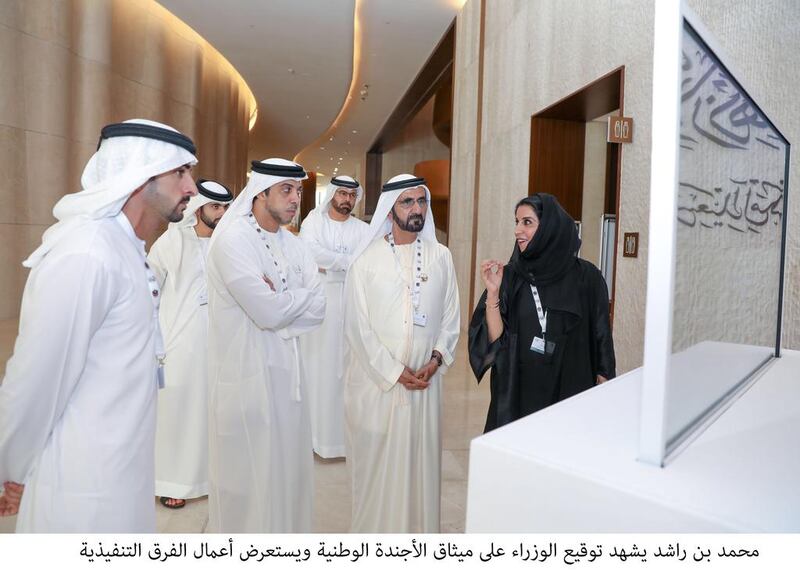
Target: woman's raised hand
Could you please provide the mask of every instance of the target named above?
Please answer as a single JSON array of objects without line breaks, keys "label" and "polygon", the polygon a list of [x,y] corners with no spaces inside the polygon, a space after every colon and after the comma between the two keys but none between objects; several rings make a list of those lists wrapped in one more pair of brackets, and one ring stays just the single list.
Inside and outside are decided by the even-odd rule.
[{"label": "woman's raised hand", "polygon": [[480,270],[481,277],[489,295],[497,295],[502,281],[504,263],[497,260],[485,260],[481,262]]}]

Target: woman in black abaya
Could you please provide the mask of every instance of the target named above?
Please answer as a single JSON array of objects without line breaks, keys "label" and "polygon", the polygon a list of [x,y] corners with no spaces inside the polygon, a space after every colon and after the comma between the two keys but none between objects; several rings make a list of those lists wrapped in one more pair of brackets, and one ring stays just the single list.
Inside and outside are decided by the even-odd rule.
[{"label": "woman in black abaya", "polygon": [[552,195],[541,193],[522,199],[515,207],[515,247],[508,265],[494,259],[481,262],[481,276],[486,288],[472,316],[469,331],[469,353],[471,368],[479,381],[491,366],[491,399],[485,429],[489,431],[569,397],[615,376],[615,359],[610,325],[607,287],[600,271],[592,264],[576,256],[580,244],[575,223]]}]

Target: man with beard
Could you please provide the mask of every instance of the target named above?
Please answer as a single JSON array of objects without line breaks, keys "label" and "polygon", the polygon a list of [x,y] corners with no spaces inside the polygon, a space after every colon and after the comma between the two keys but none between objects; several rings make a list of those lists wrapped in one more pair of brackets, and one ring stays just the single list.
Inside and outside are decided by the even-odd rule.
[{"label": "man with beard", "polygon": [[159,395],[156,440],[156,479],[155,492],[164,507],[175,509],[183,507],[186,499],[208,494],[207,367],[208,296],[205,267],[210,237],[234,196],[225,186],[211,180],[201,180],[197,183],[198,195],[192,198],[181,222],[173,223],[151,248],[148,259],[161,287],[162,295],[159,316],[166,354],[164,367],[166,387]]},{"label": "man with beard", "polygon": [[6,494],[0,494],[0,515],[17,515],[17,532],[96,533],[147,533],[156,531],[154,496],[154,451],[157,387],[162,384],[164,351],[158,323],[159,286],[145,258],[145,241],[153,238],[165,221],[180,222],[189,199],[198,192],[189,170],[196,161],[195,146],[189,138],[166,125],[139,119],[103,127],[97,151],[88,162],[81,178],[82,191],[62,197],[52,210],[58,221],[44,233],[42,243],[23,264],[31,269],[22,300],[19,333],[0,393],[0,482],[5,482]]},{"label": "man with beard", "polygon": [[212,236],[208,259],[209,319],[209,532],[296,533],[311,532],[313,492],[313,457],[308,406],[297,337],[321,325],[326,304],[317,266],[305,243],[282,227],[296,215],[306,173],[299,164],[282,159],[253,161],[249,182],[232,204]]},{"label": "man with beard", "polygon": [[459,334],[459,299],[452,258],[448,249],[436,242],[433,215],[429,212],[430,194],[424,179],[405,174],[390,179],[384,186],[370,226],[369,240],[356,252],[346,283],[345,332],[350,350],[345,375],[345,413],[348,445],[347,456],[351,468],[353,505],[352,531],[360,533],[436,533],[440,527],[441,431],[440,423],[442,376],[451,363]]},{"label": "man with beard", "polygon": [[350,214],[364,193],[361,185],[352,177],[341,176],[333,178],[319,207],[311,211],[301,225],[300,237],[310,248],[319,267],[326,297],[326,314],[322,326],[300,338],[308,389],[311,418],[313,449],[321,458],[345,457],[343,358],[345,349],[343,341],[343,294],[345,277],[353,253],[366,235],[368,225]]}]

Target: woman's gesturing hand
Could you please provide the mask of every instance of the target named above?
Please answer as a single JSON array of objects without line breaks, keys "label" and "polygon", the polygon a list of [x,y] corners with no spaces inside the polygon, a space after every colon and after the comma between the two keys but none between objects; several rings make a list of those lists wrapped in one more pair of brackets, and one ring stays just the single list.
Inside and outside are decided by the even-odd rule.
[{"label": "woman's gesturing hand", "polygon": [[499,291],[502,280],[504,266],[503,262],[496,260],[484,260],[481,264],[480,268],[482,281],[483,281],[489,295],[496,295]]}]

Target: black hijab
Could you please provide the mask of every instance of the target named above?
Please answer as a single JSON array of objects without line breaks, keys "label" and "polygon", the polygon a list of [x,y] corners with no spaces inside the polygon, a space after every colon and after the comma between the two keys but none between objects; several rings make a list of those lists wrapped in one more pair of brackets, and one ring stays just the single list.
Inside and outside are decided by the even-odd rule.
[{"label": "black hijab", "polygon": [[509,264],[514,274],[526,282],[537,287],[545,306],[580,314],[578,295],[578,270],[577,253],[581,243],[574,220],[561,206],[553,195],[545,193],[538,193],[521,200],[516,206],[528,205],[533,208],[539,219],[539,226],[523,253],[516,242]]}]

